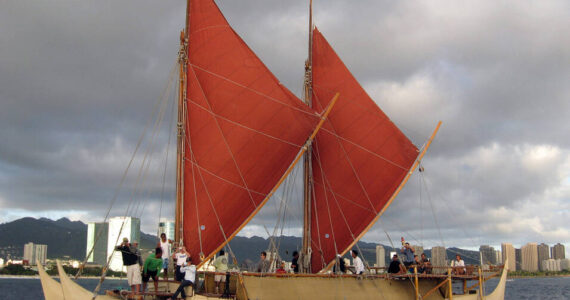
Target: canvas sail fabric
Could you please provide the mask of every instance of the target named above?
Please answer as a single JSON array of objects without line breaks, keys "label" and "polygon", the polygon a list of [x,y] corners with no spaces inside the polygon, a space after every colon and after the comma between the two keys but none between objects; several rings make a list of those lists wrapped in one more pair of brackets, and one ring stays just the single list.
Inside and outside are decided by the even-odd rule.
[{"label": "canvas sail fabric", "polygon": [[197,265],[201,262],[199,255],[206,258],[212,255],[226,243],[256,211],[287,169],[311,133],[318,120],[314,112],[284,87],[229,25],[214,2],[210,0],[190,1],[189,15],[187,81],[187,117],[184,176],[184,243]]},{"label": "canvas sail fabric", "polygon": [[44,294],[44,298],[47,300],[64,300],[63,292],[61,284],[49,276],[44,269],[42,264],[38,262],[37,266],[39,275],[41,282],[42,287]]},{"label": "canvas sail fabric", "polygon": [[325,39],[318,29],[314,29],[312,53],[313,57],[313,108],[318,112],[322,111],[328,104],[333,95],[338,92],[340,96],[323,127],[317,135],[313,143],[312,162],[314,196],[311,209],[311,243],[312,253],[311,262],[313,272],[318,272],[334,260],[336,254],[346,252],[368,229],[369,225],[375,221],[412,166],[418,154],[418,150],[411,142],[382,111],[363,89]]}]

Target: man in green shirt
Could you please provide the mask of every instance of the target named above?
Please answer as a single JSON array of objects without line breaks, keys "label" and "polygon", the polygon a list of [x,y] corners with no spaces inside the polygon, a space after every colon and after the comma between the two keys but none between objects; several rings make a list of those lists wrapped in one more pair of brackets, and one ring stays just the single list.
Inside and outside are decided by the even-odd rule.
[{"label": "man in green shirt", "polygon": [[162,255],[162,250],[159,246],[155,250],[155,254],[150,256],[145,260],[143,270],[143,279],[142,277],[143,285],[143,292],[145,291],[151,276],[153,278],[154,288],[155,288],[155,292],[158,291],[158,274],[162,267],[163,262],[161,257]]}]

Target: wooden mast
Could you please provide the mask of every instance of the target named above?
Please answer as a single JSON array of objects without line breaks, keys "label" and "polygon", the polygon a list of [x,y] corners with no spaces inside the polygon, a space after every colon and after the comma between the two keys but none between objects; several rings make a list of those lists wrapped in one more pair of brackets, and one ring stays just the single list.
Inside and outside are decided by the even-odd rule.
[{"label": "wooden mast", "polygon": [[[312,163],[311,159],[312,155],[312,145],[309,143],[304,159],[304,183],[303,224],[302,255],[301,272],[311,272],[311,265],[310,261],[311,253],[311,215],[312,175]],[[308,58],[305,64],[304,97],[305,103],[310,107],[312,107],[312,31],[313,27],[312,20],[312,0],[310,0],[308,50]]]},{"label": "wooden mast", "polygon": [[188,53],[189,12],[190,6],[190,0],[188,0],[186,14],[185,28],[180,35],[180,48],[178,56],[179,70],[179,85],[177,124],[177,156],[176,179],[176,194],[175,217],[175,241],[177,245],[181,245],[183,242],[183,209],[184,205],[183,201],[184,187],[184,164],[186,116],[186,80],[186,69]]}]

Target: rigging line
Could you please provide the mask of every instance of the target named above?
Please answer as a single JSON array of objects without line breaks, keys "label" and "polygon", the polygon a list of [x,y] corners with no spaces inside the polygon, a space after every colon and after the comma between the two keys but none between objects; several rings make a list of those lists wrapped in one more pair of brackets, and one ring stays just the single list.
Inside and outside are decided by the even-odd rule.
[{"label": "rigging line", "polygon": [[[257,204],[255,202],[243,175],[238,165],[234,155],[222,129],[220,125],[218,120],[214,118],[217,127],[222,137],[227,150],[230,155],[239,175],[244,186],[254,207],[257,208]],[[208,105],[210,111],[213,111],[212,107],[209,100],[204,91],[201,84],[198,79],[193,67],[191,69],[195,79],[197,81],[203,96],[205,100]],[[189,65],[194,66],[190,62]]]},{"label": "rigging line", "polygon": [[[229,244],[229,242],[226,235],[221,223],[219,216],[215,207],[212,200],[211,195],[200,170],[199,168],[198,170],[198,174],[202,183],[202,185],[206,193],[208,199],[212,208],[212,210],[215,216],[219,226],[221,232],[230,253],[234,259],[236,262],[237,260]],[[194,153],[192,148],[190,148],[190,152],[192,160],[196,160]]]},{"label": "rigging line", "polygon": [[356,143],[339,135],[335,132],[329,130],[325,128],[322,130],[330,134],[338,139],[342,140],[362,150],[379,158],[390,164],[403,170],[407,171],[408,169],[393,161],[371,150],[367,149],[367,148]]},{"label": "rigging line", "polygon": [[358,207],[367,212],[369,212],[373,214],[375,214],[375,212],[370,209],[370,208],[362,206],[361,204],[354,201],[346,197],[345,197],[338,193],[334,191],[330,188],[328,186],[324,187],[319,184],[321,183],[315,182],[314,184],[321,186],[323,190],[325,190],[344,200],[347,202],[349,202],[354,205]]},{"label": "rigging line", "polygon": [[[176,119],[176,114],[174,97],[173,99],[171,109],[171,121],[169,125],[169,131],[167,146],[167,150],[166,154],[164,172],[163,170],[162,185],[160,199],[159,213],[157,231],[157,236],[160,236],[158,230],[160,227],[160,221],[162,212],[162,208],[164,199],[164,193],[166,181],[166,178],[168,163],[169,154],[170,150],[171,140],[173,133],[172,129]],[[178,85],[175,85],[175,89],[173,94],[176,95],[178,90]],[[178,63],[176,69],[178,69]]]},{"label": "rigging line", "polygon": [[[139,187],[145,183],[152,160],[152,154],[156,146],[156,138],[162,122],[168,102],[172,85],[170,84],[165,95],[161,99],[160,109],[151,134],[149,144],[142,163],[141,166],[142,178],[137,178],[137,180],[133,194],[133,200],[137,198],[137,193],[139,197],[143,192]],[[141,205],[141,201],[138,201],[136,207],[133,212],[133,216],[136,216]],[[146,200],[143,200],[144,204],[146,204]],[[140,214],[142,217],[142,209]]]},{"label": "rigging line", "polygon": [[[431,200],[431,196],[430,196],[429,192],[425,191],[427,192],[428,200],[434,220],[436,227],[438,231],[439,236],[443,246],[445,247],[445,246],[442,234],[441,233],[441,229],[436,217],[435,210],[433,204]],[[424,182],[425,185],[425,180],[422,174],[420,172],[420,176]]]},{"label": "rigging line", "polygon": [[[142,133],[138,140],[133,153],[125,170],[122,175],[119,185],[115,189],[114,194],[108,209],[105,215],[103,222],[106,222],[110,214],[110,212],[116,201],[118,196],[118,194],[123,185],[129,170],[133,162],[137,152],[146,134],[146,132],[152,121],[155,113],[159,106],[160,101],[155,103],[150,116],[146,123]],[[98,231],[92,247],[81,264],[75,277],[76,280],[80,275],[82,270],[86,263],[88,259],[92,254],[97,243],[102,235],[103,227],[101,227]],[[175,71],[175,66],[173,66],[169,77],[169,81],[172,80],[174,71]]]},{"label": "rigging line", "polygon": [[[339,145],[342,150],[346,160],[349,164],[352,170],[353,174],[356,178],[366,198],[371,206],[371,207],[374,212],[376,216],[378,213],[372,202],[368,193],[366,189],[360,179],[357,172],[352,163],[344,146],[339,140],[337,137],[337,141]],[[336,134],[336,130],[334,125],[330,120],[327,120],[329,124]],[[317,102],[318,101],[319,101],[318,97],[315,97]],[[319,103],[321,106],[323,105]]]},{"label": "rigging line", "polygon": [[[423,241],[423,236],[424,230],[423,219],[422,200],[422,183],[421,176],[422,175],[418,176],[419,186],[419,200],[420,220],[420,238],[422,247],[424,246]],[[419,165],[420,170],[422,167],[421,162]]]},{"label": "rigging line", "polygon": [[196,166],[196,168],[200,169],[206,173],[223,181],[234,186],[249,192],[266,197],[269,194],[265,194],[261,192],[253,190],[254,189],[248,189],[243,186],[230,181],[210,171],[204,167],[198,164],[198,162],[190,161],[190,163]]},{"label": "rigging line", "polygon": [[186,127],[185,134],[188,136],[184,139],[187,144],[191,154],[191,158],[190,160],[191,164],[192,180],[194,195],[194,199],[196,215],[198,236],[199,240],[200,252],[200,257],[204,256],[203,249],[203,243],[202,239],[200,219],[199,214],[198,199],[196,181],[196,173],[195,168],[199,168],[192,151],[193,147],[192,148],[192,143],[189,125],[189,122],[186,122]]},{"label": "rigging line", "polygon": [[[236,82],[230,79],[218,74],[212,72],[191,63],[189,65],[202,71],[231,83],[235,85],[250,91],[263,97],[267,99],[292,109],[308,115],[314,117],[319,118],[314,112],[306,110],[304,107],[300,108],[284,102],[280,100],[260,92],[244,85]],[[302,102],[299,100],[300,104]]]},{"label": "rigging line", "polygon": [[[454,213],[453,209],[450,207],[448,202],[446,198],[440,193],[439,192],[439,197],[442,201],[450,213]],[[463,226],[460,226],[461,229],[467,238],[468,237],[471,241],[471,243],[475,246],[477,245],[476,241],[473,238],[471,234],[467,234],[467,232]],[[427,176],[422,174],[422,180],[424,180],[424,183],[425,187],[427,193],[428,191],[428,185]]]},{"label": "rigging line", "polygon": [[[335,255],[339,253],[336,241],[335,232],[334,232],[332,219],[328,197],[325,190],[324,196],[325,194],[325,202],[327,206],[327,209],[330,227],[331,227],[331,232],[335,251]],[[315,151],[315,156],[317,160],[321,174],[321,177],[323,186],[326,186],[324,172],[320,158],[319,148],[314,146],[313,151],[314,153]],[[325,269],[327,265],[325,260],[324,260],[324,255],[321,255],[321,259],[324,263]],[[314,199],[316,199],[316,192],[315,195]],[[322,249],[321,247],[321,251],[322,253]],[[336,260],[336,255],[335,258]]]},{"label": "rigging line", "polygon": [[190,103],[205,111],[214,117],[217,118],[221,119],[230,123],[248,130],[262,135],[267,137],[284,143],[295,147],[300,149],[303,145],[299,145],[285,140],[271,135],[255,129],[244,125],[238,122],[234,121],[215,113],[214,112],[209,110],[196,102],[192,100],[189,100]]}]

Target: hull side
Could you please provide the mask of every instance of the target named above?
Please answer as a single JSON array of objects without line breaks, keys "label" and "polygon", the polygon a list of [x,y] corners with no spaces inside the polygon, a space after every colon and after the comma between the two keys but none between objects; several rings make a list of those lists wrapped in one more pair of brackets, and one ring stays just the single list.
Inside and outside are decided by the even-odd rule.
[{"label": "hull side", "polygon": [[[403,280],[389,280],[382,278],[368,278],[358,279],[355,277],[268,277],[244,276],[244,283],[248,298],[252,300],[273,299],[337,299],[341,300],[350,299],[378,299],[393,300],[416,299],[414,287],[412,283],[409,279]],[[437,285],[440,281],[435,279],[431,280],[421,280],[419,283],[420,289],[420,293],[424,294]],[[432,300],[445,299],[439,291],[436,291],[423,300]]]}]

